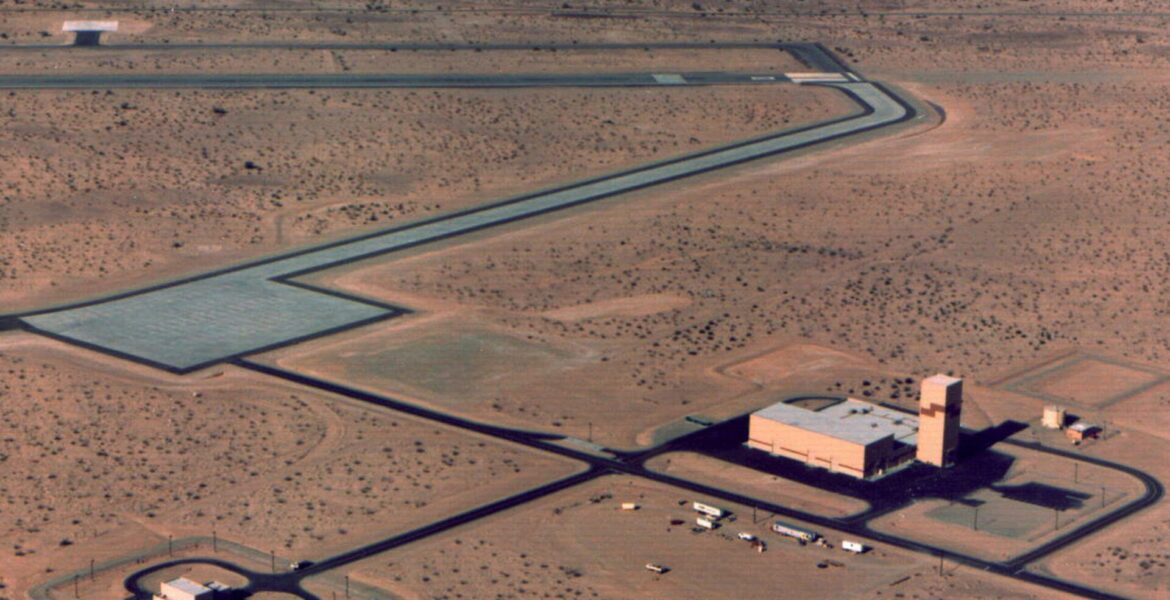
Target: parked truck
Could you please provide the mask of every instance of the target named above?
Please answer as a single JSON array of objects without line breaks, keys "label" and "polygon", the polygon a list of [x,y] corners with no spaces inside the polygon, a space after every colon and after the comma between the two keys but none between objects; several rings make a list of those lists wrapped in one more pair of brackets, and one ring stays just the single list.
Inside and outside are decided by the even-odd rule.
[{"label": "parked truck", "polygon": [[780,521],[775,521],[772,526],[772,531],[781,535],[792,537],[804,542],[812,542],[820,537],[818,533],[787,523]]},{"label": "parked truck", "polygon": [[866,545],[860,542],[847,540],[843,540],[841,544],[842,550],[860,554],[865,552],[868,548]]},{"label": "parked truck", "polygon": [[729,513],[723,509],[702,503],[697,501],[693,503],[693,509],[697,512],[704,514],[715,519],[720,519],[726,516]]}]

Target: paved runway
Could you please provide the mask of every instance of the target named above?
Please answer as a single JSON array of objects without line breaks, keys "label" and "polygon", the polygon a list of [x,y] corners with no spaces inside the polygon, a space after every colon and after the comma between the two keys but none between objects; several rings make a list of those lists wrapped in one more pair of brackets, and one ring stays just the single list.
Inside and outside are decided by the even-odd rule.
[{"label": "paved runway", "polygon": [[862,115],[803,129],[781,133],[566,186],[312,250],[130,296],[21,318],[26,326],[47,335],[176,372],[186,372],[229,359],[396,315],[400,309],[290,285],[283,280],[297,275],[510,222],[865,131],[903,120],[911,114],[906,106],[873,83],[859,82],[833,85],[853,98],[866,110]]}]

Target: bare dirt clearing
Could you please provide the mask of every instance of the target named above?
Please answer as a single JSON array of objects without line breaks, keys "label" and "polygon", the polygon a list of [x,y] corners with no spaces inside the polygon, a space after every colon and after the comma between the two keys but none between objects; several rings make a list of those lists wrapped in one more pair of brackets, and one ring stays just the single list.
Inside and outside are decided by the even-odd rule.
[{"label": "bare dirt clearing", "polygon": [[765,74],[777,74],[807,69],[787,52],[775,49],[686,49],[652,48],[621,50],[558,49],[488,50],[442,50],[268,49],[250,48],[243,57],[239,48],[211,48],[148,50],[92,48],[80,53],[65,53],[55,50],[12,52],[0,56],[0,72],[7,74],[39,74],[108,73],[129,74],[217,72],[226,73],[561,73],[738,71]]},{"label": "bare dirt clearing", "polygon": [[[693,533],[694,515],[688,501],[708,500],[658,484],[617,476],[598,480],[421,543],[410,552],[393,552],[358,563],[349,570],[351,579],[408,598],[467,595],[487,598],[499,593],[533,597],[555,590],[569,597],[773,598],[779,588],[796,597],[873,594],[903,577],[926,577],[935,562],[899,551],[882,547],[861,556],[814,546],[803,546],[767,531],[771,521],[765,516],[752,525],[751,508],[710,502],[736,512],[737,519],[712,532]],[[756,553],[748,542],[735,539],[738,531],[752,532],[767,542],[767,552]],[[1020,590],[1019,584],[985,580],[971,590],[989,590],[1002,585]],[[665,565],[671,570],[659,576],[643,568],[649,562]],[[620,502],[638,502],[639,511],[620,511]],[[835,546],[841,539],[831,531],[822,531]],[[721,556],[720,568],[712,569],[710,560]],[[329,587],[316,588],[312,579],[309,587],[327,595]],[[828,559],[836,563],[824,569],[816,567]],[[684,525],[671,525],[672,518],[683,521]]]},{"label": "bare dirt clearing", "polygon": [[82,297],[164,278],[390,225],[628,166],[815,121],[850,111],[848,100],[827,90],[790,86],[647,89],[214,91],[182,90],[18,91],[8,93],[8,117],[0,126],[0,155],[10,167],[0,178],[4,211],[0,215],[0,301],[8,311]]},{"label": "bare dirt clearing", "polygon": [[159,374],[23,334],[5,334],[0,342],[0,367],[6,373],[2,396],[14,400],[0,404],[0,467],[7,510],[0,514],[0,538],[6,539],[6,584],[18,596],[39,577],[83,567],[90,557],[100,561],[167,540],[167,536],[208,535],[217,529],[221,539],[315,559],[542,483],[580,468],[573,463],[480,437],[367,408],[231,368],[184,378]]}]

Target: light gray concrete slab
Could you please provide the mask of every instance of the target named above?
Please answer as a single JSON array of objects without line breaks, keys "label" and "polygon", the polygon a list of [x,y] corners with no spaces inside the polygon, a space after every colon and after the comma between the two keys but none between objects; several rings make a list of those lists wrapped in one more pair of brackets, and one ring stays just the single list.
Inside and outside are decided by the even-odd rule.
[{"label": "light gray concrete slab", "polygon": [[24,320],[37,329],[178,370],[186,370],[221,359],[366,320],[393,314],[389,309],[253,277],[247,271],[188,283],[112,301],[29,317]]}]

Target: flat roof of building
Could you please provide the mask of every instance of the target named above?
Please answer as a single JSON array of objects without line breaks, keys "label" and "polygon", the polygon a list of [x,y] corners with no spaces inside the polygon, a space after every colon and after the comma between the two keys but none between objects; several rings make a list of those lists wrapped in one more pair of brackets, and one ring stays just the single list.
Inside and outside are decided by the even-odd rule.
[{"label": "flat roof of building", "polygon": [[194,595],[205,593],[211,591],[210,589],[194,581],[188,579],[184,577],[180,577],[180,578],[167,582],[167,584],[181,591]]},{"label": "flat roof of building", "polygon": [[753,415],[787,424],[796,427],[854,443],[867,445],[892,435],[896,441],[915,446],[919,422],[915,416],[856,399],[849,399],[816,411],[781,402],[757,411]]},{"label": "flat roof of building", "polygon": [[936,374],[926,379],[926,381],[936,385],[948,386],[955,383],[959,383],[963,380],[943,374]]}]

